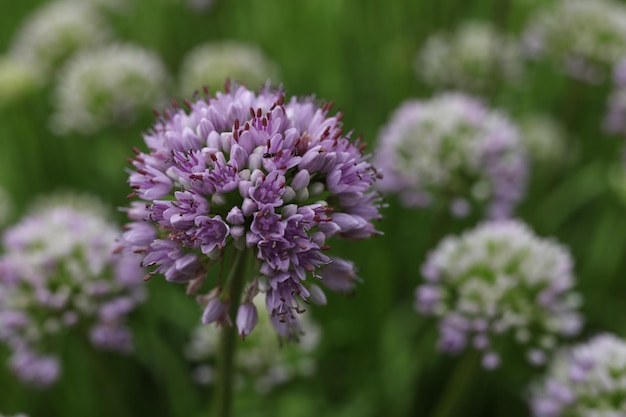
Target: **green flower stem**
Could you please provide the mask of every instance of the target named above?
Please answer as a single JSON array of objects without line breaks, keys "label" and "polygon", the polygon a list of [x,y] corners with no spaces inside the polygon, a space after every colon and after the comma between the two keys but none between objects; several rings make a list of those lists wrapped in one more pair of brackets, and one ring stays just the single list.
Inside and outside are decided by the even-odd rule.
[{"label": "green flower stem", "polygon": [[222,326],[220,337],[216,391],[216,417],[230,417],[232,413],[233,385],[233,365],[235,353],[237,329],[235,323],[236,315],[244,286],[246,265],[248,259],[245,255],[245,251],[236,250],[232,260],[232,267],[226,285],[226,297],[225,301],[228,302],[228,316],[233,323],[232,327],[227,324]]},{"label": "green flower stem", "polygon": [[441,396],[439,401],[431,417],[448,417],[454,415],[455,410],[458,410],[459,404],[467,390],[470,389],[470,384],[472,377],[479,362],[480,357],[478,351],[472,350],[465,353],[457,365],[445,388],[445,390]]}]

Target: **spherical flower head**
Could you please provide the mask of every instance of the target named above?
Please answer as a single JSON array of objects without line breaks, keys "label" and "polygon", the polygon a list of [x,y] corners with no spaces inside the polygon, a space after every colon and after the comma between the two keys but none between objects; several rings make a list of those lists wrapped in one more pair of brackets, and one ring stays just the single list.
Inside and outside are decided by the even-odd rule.
[{"label": "spherical flower head", "polygon": [[87,49],[105,42],[111,37],[111,31],[94,5],[86,2],[63,0],[45,3],[35,10],[27,18],[16,34],[10,46],[10,55],[26,64],[32,68],[37,68],[42,76],[49,74],[53,71],[66,59],[75,52],[82,49]]},{"label": "spherical flower head", "polygon": [[587,342],[559,352],[551,362],[545,377],[531,388],[530,406],[534,417],[578,417],[597,416],[626,417],[626,341],[611,334],[600,334]]},{"label": "spherical flower head", "polygon": [[75,55],[68,61],[61,74],[55,90],[54,111],[51,122],[53,129],[61,133],[73,130],[87,135],[109,124],[125,125],[131,123],[142,112],[146,113],[163,102],[164,94],[163,88],[168,82],[167,70],[160,58],[155,54],[140,47],[129,44],[114,44],[81,52]]},{"label": "spherical flower head", "polygon": [[26,96],[37,89],[42,82],[40,75],[34,68],[21,61],[9,56],[0,57],[0,108],[11,104]]},{"label": "spherical flower head", "polygon": [[[281,322],[289,323],[303,310],[302,301],[310,299],[310,275],[331,287],[351,291],[357,278],[353,263],[327,256],[328,239],[334,236],[352,239],[362,239],[378,234],[372,222],[379,219],[379,197],[371,187],[378,175],[363,151],[364,145],[343,132],[339,116],[328,116],[330,105],[319,106],[314,100],[294,98],[285,103],[283,92],[264,88],[257,94],[241,86],[231,85],[225,93],[187,104],[190,110],[172,109],[165,112],[152,131],[144,137],[149,152],[137,150],[129,182],[139,200],[128,212],[133,222],[121,240],[121,246],[132,253],[144,253],[143,265],[153,268],[150,275],[161,274],[169,281],[190,283],[190,293],[199,288],[211,265],[228,252],[237,253],[243,251],[253,256],[260,275],[250,283],[248,294],[266,293],[268,311]],[[236,319],[225,316],[228,300],[219,285],[201,300],[207,305],[203,321],[229,324]]]},{"label": "spherical flower head", "polygon": [[189,95],[203,86],[208,86],[212,89],[221,89],[225,79],[229,78],[255,89],[265,84],[268,79],[277,79],[279,71],[277,65],[268,59],[259,47],[235,41],[222,41],[201,44],[195,47],[185,55],[181,64],[179,80],[179,89],[182,94]]},{"label": "spherical flower head", "polygon": [[133,348],[130,331],[125,325],[126,316],[145,298],[142,279],[143,273],[138,264],[137,255],[115,254],[114,250],[117,246],[116,240],[120,233],[116,226],[99,214],[104,210],[99,206],[89,209],[92,199],[82,204],[42,204],[21,221],[5,231],[2,237],[4,252],[0,257],[0,339],[14,352],[10,365],[19,378],[27,384],[45,386],[54,382],[61,371],[55,352],[48,352],[46,348],[62,340],[69,329],[74,327],[87,329],[89,341],[97,348],[127,352]]},{"label": "spherical flower head", "polygon": [[524,144],[532,160],[542,166],[552,166],[557,165],[565,160],[567,155],[567,136],[564,127],[559,124],[555,119],[546,114],[534,113],[529,113],[522,116],[517,120],[520,131],[520,137]]},{"label": "spherical flower head", "polygon": [[493,85],[494,79],[510,82],[514,82],[520,79],[523,73],[523,59],[518,43],[504,34],[500,34],[493,26],[486,22],[466,22],[451,33],[438,33],[427,39],[423,47],[418,54],[414,65],[417,76],[433,87],[459,89],[464,91],[483,92]]},{"label": "spherical flower head", "polygon": [[383,192],[398,193],[405,205],[409,207],[448,206],[454,215],[463,216],[473,212],[485,211],[488,217],[501,218],[509,216],[515,205],[523,195],[527,178],[527,161],[525,149],[519,137],[518,130],[507,117],[496,111],[490,111],[477,100],[459,93],[446,93],[427,101],[410,100],[404,103],[395,111],[379,135],[376,163],[383,174],[383,180],[377,184]]},{"label": "spherical flower head", "polygon": [[[259,294],[248,304],[259,313],[255,333],[240,343],[235,354],[234,366],[239,389],[251,387],[260,394],[268,394],[274,387],[299,377],[308,377],[316,371],[316,362],[313,354],[318,345],[321,334],[319,326],[310,318],[310,314],[306,313],[299,316],[299,320],[291,324],[297,327],[298,343],[283,344],[278,350],[279,342],[272,322],[274,320],[265,308],[265,295]],[[214,366],[218,357],[219,328],[212,325],[199,325],[193,331],[185,350],[185,356],[194,366],[193,375],[196,382],[200,384],[213,384]]]},{"label": "spherical flower head", "polygon": [[537,60],[548,60],[571,76],[586,82],[597,83],[604,81],[615,63],[626,55],[626,5],[614,0],[559,0],[550,6],[539,9],[536,15],[531,20],[523,35],[525,51],[529,58]]},{"label": "spherical flower head", "polygon": [[436,317],[439,322],[439,349],[445,352],[457,353],[472,347],[483,353],[483,365],[488,368],[497,366],[505,345],[520,346],[531,363],[541,365],[560,337],[575,335],[581,327],[581,318],[577,310],[581,301],[579,295],[571,289],[574,283],[572,259],[568,251],[555,242],[537,237],[523,224],[517,221],[508,220],[485,223],[459,236],[448,236],[431,252],[422,268],[425,283],[418,287],[416,293],[416,307],[419,312]]}]

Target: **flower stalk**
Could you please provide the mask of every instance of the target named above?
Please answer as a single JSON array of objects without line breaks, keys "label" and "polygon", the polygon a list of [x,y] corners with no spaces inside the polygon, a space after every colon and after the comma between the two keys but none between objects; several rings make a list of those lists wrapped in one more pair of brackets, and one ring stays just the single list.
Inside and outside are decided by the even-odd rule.
[{"label": "flower stalk", "polygon": [[221,417],[230,417],[232,414],[233,392],[233,364],[235,355],[237,328],[232,324],[237,313],[245,280],[246,267],[248,259],[245,255],[246,251],[236,250],[233,257],[231,270],[226,285],[226,295],[228,306],[228,320],[222,327],[220,338],[217,381],[216,392],[216,416]]}]

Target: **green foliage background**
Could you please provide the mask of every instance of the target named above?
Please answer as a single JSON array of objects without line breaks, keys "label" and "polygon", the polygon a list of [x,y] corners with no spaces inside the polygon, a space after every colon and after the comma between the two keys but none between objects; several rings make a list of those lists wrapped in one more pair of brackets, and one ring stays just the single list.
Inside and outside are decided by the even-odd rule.
[{"label": "green foliage background", "polygon": [[[353,298],[329,293],[328,305],[312,312],[324,331],[317,355],[319,370],[313,378],[291,382],[263,398],[246,391],[236,397],[237,415],[254,417],[373,416],[426,416],[441,411],[441,404],[453,404],[448,415],[513,417],[529,415],[524,400],[527,383],[542,371],[505,358],[503,367],[493,373],[466,366],[471,358],[451,358],[435,352],[436,324],[413,311],[413,292],[420,280],[419,267],[428,251],[445,235],[472,227],[478,219],[454,220],[446,212],[403,210],[392,197],[379,228],[386,234],[368,242],[334,243],[335,252],[358,263],[363,281]],[[374,145],[379,129],[394,108],[407,98],[428,97],[434,92],[415,77],[412,67],[416,52],[432,32],[453,28],[469,18],[493,21],[499,28],[518,35],[533,8],[549,2],[502,0],[221,0],[206,14],[193,13],[175,0],[129,0],[129,12],[109,16],[120,38],[159,51],[172,74],[176,74],[182,57],[193,46],[211,40],[234,39],[258,44],[280,66],[288,95],[310,95],[333,101],[344,114],[344,125]],[[609,85],[590,86],[565,78],[544,64],[530,64],[526,81],[513,87],[494,84],[488,102],[516,116],[531,111],[547,112],[560,120],[571,134],[569,162],[557,170],[533,173],[528,195],[517,214],[542,236],[553,236],[570,247],[575,258],[580,291],[584,294],[585,331],[580,340],[603,330],[626,336],[626,203],[610,188],[608,173],[620,160],[624,139],[605,136],[600,127]],[[183,294],[182,288],[156,277],[146,284],[151,298],[132,317],[137,353],[129,357],[95,352],[76,334],[63,345],[63,377],[51,390],[33,390],[19,384],[3,365],[0,369],[0,413],[27,412],[31,417],[168,416],[209,416],[212,391],[194,385],[181,351],[191,328],[199,319],[199,308]],[[153,121],[150,113],[128,128],[108,128],[92,136],[53,136],[46,126],[52,107],[47,89],[0,110],[0,184],[9,190],[16,203],[15,221],[35,196],[66,188],[99,194],[111,207],[126,206],[125,196],[129,191],[124,170],[131,146],[143,147],[141,135]],[[5,50],[24,16],[39,3],[33,0],[13,2],[0,13],[0,50]],[[0,348],[0,360],[8,353]]]}]

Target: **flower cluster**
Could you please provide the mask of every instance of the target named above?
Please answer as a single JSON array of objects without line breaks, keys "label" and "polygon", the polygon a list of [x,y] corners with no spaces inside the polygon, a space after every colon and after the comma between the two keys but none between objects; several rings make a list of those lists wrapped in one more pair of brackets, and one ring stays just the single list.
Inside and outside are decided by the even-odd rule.
[{"label": "flower cluster", "polygon": [[[325,298],[320,288],[305,280],[309,273],[333,290],[350,291],[357,278],[353,263],[323,254],[328,248],[327,239],[333,236],[355,239],[367,238],[378,233],[371,221],[379,219],[379,197],[371,188],[378,175],[363,153],[364,145],[343,132],[340,115],[328,116],[330,105],[319,106],[313,99],[292,99],[285,103],[283,92],[264,88],[257,94],[241,86],[227,85],[227,91],[194,103],[186,102],[190,112],[177,108],[168,110],[144,138],[150,152],[137,151],[129,181],[140,201],[133,204],[127,213],[132,220],[121,240],[121,246],[129,251],[144,254],[143,265],[153,268],[151,274],[163,274],[168,281],[190,283],[189,292],[193,293],[200,287],[210,266],[228,250],[238,256],[243,252],[254,255],[261,275],[249,282],[237,316],[237,325],[242,336],[248,335],[256,323],[257,311],[250,301],[257,292],[266,292],[266,305],[278,332],[288,337],[298,330],[296,313],[303,310],[301,301],[311,300],[324,304]],[[215,289],[200,299],[207,304],[202,318],[205,323],[231,324],[226,310],[231,300],[220,281]]]},{"label": "flower cluster", "polygon": [[567,154],[567,137],[565,129],[553,118],[546,114],[534,113],[528,113],[516,119],[520,132],[520,137],[524,144],[528,152],[529,156],[533,161],[545,166],[553,166],[564,160]]},{"label": "flower cluster", "polygon": [[521,78],[523,71],[523,61],[520,48],[515,40],[497,32],[495,28],[485,22],[469,22],[462,25],[454,33],[440,33],[428,38],[418,55],[415,62],[415,70],[418,76],[427,83],[435,87],[453,88],[466,91],[483,92],[493,83],[494,78],[506,81],[514,81]]},{"label": "flower cluster", "polygon": [[179,90],[184,94],[189,94],[205,85],[211,88],[218,88],[222,86],[225,79],[229,78],[246,85],[251,88],[256,88],[265,84],[268,79],[276,79],[279,71],[277,65],[269,60],[258,47],[234,41],[222,41],[198,45],[185,55],[181,64],[179,83]]},{"label": "flower cluster", "polygon": [[126,124],[132,122],[141,110],[148,111],[163,101],[163,87],[168,81],[167,70],[159,57],[151,52],[130,44],[115,44],[75,54],[66,64],[56,87],[54,104],[56,108],[52,118],[52,127],[59,132],[76,131],[87,134],[109,124]]},{"label": "flower cluster", "polygon": [[81,49],[91,48],[108,40],[111,36],[110,30],[95,6],[87,2],[82,2],[67,0],[46,3],[32,13],[24,23],[15,36],[10,47],[10,54],[16,59],[38,70],[42,77],[46,76],[72,54]]},{"label": "flower cluster", "polygon": [[[257,330],[245,340],[236,351],[234,365],[240,387],[251,386],[260,394],[266,394],[275,386],[285,383],[298,376],[309,376],[315,372],[316,364],[312,354],[318,344],[320,336],[320,328],[310,319],[308,314],[301,314],[301,330],[302,334],[297,343],[284,346],[280,349],[276,349],[278,342],[272,324],[273,318],[267,312],[262,310],[265,302],[265,297],[259,294],[253,301],[254,305],[261,310],[258,319]],[[219,330],[214,326],[201,325],[194,329],[191,339],[186,348],[185,354],[188,359],[195,364],[193,373],[195,381],[200,384],[208,384],[213,383],[214,368],[212,364],[216,360],[219,335]]]},{"label": "flower cluster", "polygon": [[49,348],[57,343],[62,343],[63,335],[71,328],[88,328],[91,344],[98,348],[127,352],[132,348],[131,332],[124,324],[125,318],[145,296],[141,285],[143,273],[138,264],[137,256],[114,254],[118,229],[99,214],[100,207],[90,208],[97,203],[88,201],[80,205],[43,203],[22,221],[5,231],[3,238],[4,253],[0,257],[0,338],[12,351],[10,366],[23,382],[38,386],[45,386],[55,382],[60,372],[60,361]]},{"label": "flower cluster", "polygon": [[626,54],[626,5],[614,0],[560,0],[549,7],[541,8],[531,20],[523,35],[524,48],[529,58],[537,60],[544,59],[551,61],[559,68],[573,77],[587,82],[596,83],[605,79],[613,65]]},{"label": "flower cluster", "polygon": [[456,216],[465,216],[472,210],[485,208],[489,217],[500,218],[509,216],[516,203],[522,196],[525,189],[527,174],[527,164],[526,153],[515,126],[501,113],[489,110],[476,100],[463,94],[447,93],[435,97],[428,101],[411,100],[404,103],[395,111],[387,125],[382,129],[378,139],[377,164],[384,176],[379,184],[382,191],[398,193],[406,206],[424,207],[436,204],[448,205]]},{"label": "flower cluster", "polygon": [[582,417],[593,416],[626,417],[626,342],[611,334],[601,334],[585,343],[559,353],[550,364],[545,380],[532,387],[530,405],[534,417]]},{"label": "flower cluster", "polygon": [[524,349],[528,360],[534,364],[544,363],[548,352],[554,348],[559,336],[575,335],[581,327],[582,321],[577,309],[581,301],[579,295],[573,291],[572,259],[569,253],[557,243],[536,237],[524,224],[511,220],[485,223],[458,237],[447,237],[431,252],[421,270],[426,282],[416,289],[416,308],[422,313],[435,316],[439,321],[439,350],[456,354],[470,345],[483,353],[483,364],[487,369],[498,366],[504,343],[513,340]]}]

